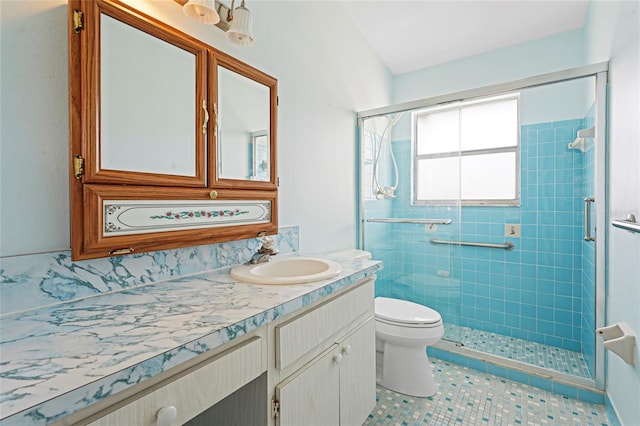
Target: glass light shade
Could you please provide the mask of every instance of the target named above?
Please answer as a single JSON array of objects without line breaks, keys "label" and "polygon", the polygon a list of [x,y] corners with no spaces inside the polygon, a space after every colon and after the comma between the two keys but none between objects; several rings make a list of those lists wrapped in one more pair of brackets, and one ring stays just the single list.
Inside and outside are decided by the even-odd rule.
[{"label": "glass light shade", "polygon": [[189,0],[183,7],[183,12],[189,17],[197,21],[205,24],[214,25],[220,21],[220,17],[215,6],[215,0]]},{"label": "glass light shade", "polygon": [[252,23],[251,12],[245,6],[241,6],[235,9],[229,30],[227,31],[226,36],[230,41],[243,46],[250,46],[255,43],[251,29]]}]

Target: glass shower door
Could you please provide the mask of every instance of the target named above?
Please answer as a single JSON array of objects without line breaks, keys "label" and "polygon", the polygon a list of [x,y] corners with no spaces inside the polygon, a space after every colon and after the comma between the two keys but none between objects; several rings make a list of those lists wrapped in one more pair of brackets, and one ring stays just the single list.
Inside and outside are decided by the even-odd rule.
[{"label": "glass shower door", "polygon": [[439,207],[412,206],[411,114],[397,114],[371,117],[360,121],[360,176],[361,220],[360,233],[361,247],[372,253],[373,258],[384,262],[384,267],[378,274],[376,285],[376,296],[391,297],[414,302],[427,306],[439,312],[445,325],[445,339],[458,341],[458,328],[449,326],[460,324],[461,307],[460,298],[460,269],[456,257],[460,247],[432,244],[431,239],[459,240],[460,209],[458,205]]},{"label": "glass shower door", "polygon": [[[607,64],[598,64],[512,82],[489,88],[454,94],[359,113],[360,149],[360,245],[385,263],[375,294],[414,301],[436,309],[443,317],[446,332],[444,339],[460,343],[465,348],[445,347],[461,355],[476,351],[499,365],[505,358],[507,368],[516,360],[521,368],[566,382],[604,389],[604,349],[595,335],[596,328],[604,326],[605,256],[607,239],[606,176],[606,96]],[[516,130],[519,143],[515,152],[517,198],[500,203],[471,200],[423,203],[415,202],[416,188],[412,187],[417,161],[426,160],[429,185],[451,187],[456,174],[437,160],[454,156],[455,152],[412,152],[412,140],[418,131],[410,119],[418,114],[440,112],[508,97],[519,99]],[[460,157],[492,153],[492,146],[460,150]],[[419,223],[416,219],[451,219],[451,224]],[[474,181],[476,187],[489,186],[481,177]],[[498,150],[514,152],[512,146],[502,145]],[[505,170],[484,164],[482,170]]]}]

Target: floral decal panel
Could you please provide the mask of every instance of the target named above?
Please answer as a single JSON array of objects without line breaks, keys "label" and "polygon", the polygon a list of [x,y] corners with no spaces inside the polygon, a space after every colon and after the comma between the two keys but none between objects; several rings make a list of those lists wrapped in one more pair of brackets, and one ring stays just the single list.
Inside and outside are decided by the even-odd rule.
[{"label": "floral decal panel", "polygon": [[218,227],[245,224],[252,224],[269,223],[271,219],[271,202],[266,200],[230,201],[215,200],[205,201],[123,200],[105,200],[103,204],[104,237],[119,235],[138,234],[166,231]]}]

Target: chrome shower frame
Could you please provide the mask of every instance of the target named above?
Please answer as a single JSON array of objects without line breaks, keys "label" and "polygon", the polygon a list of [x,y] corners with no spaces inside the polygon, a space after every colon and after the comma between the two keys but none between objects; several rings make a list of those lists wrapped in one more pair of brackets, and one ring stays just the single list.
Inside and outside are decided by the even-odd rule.
[{"label": "chrome shower frame", "polygon": [[[549,73],[512,81],[394,105],[364,111],[357,113],[358,135],[362,141],[365,119],[377,116],[395,114],[456,101],[464,101],[487,96],[504,94],[518,90],[589,77],[595,77],[595,141],[595,166],[594,177],[595,185],[593,198],[599,201],[593,204],[595,211],[595,317],[594,338],[596,329],[605,326],[606,310],[606,273],[607,269],[606,250],[608,243],[608,195],[606,190],[608,182],[607,167],[607,97],[608,61]],[[604,347],[598,341],[595,346],[595,376],[594,380],[578,378],[572,379],[559,374],[561,380],[569,380],[579,386],[605,390],[605,358]],[[358,241],[361,248],[365,246],[364,226],[366,219],[363,215],[364,200],[361,192],[362,182],[358,182],[359,207],[358,212]]]}]

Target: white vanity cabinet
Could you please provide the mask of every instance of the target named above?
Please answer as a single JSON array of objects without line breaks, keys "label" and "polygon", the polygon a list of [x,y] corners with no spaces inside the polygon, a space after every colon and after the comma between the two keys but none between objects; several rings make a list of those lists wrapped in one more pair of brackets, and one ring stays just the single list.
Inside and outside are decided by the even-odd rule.
[{"label": "white vanity cabinet", "polygon": [[375,405],[375,325],[373,316],[374,280],[368,279],[323,304],[272,327],[275,338],[275,371],[269,375],[280,379],[274,387],[274,423],[279,426],[334,425],[350,426],[362,424]]},{"label": "white vanity cabinet", "polygon": [[279,402],[279,426],[328,425],[361,425],[375,405],[375,376],[370,372],[375,370],[375,324],[372,317],[339,344],[332,345],[330,349],[276,387],[276,397]]},{"label": "white vanity cabinet", "polygon": [[55,422],[54,426],[82,425],[101,426],[125,425],[146,426],[210,426],[214,425],[267,426],[344,426],[361,425],[376,404],[375,362],[374,277],[369,277],[265,324],[252,331],[131,387],[116,393]]}]

